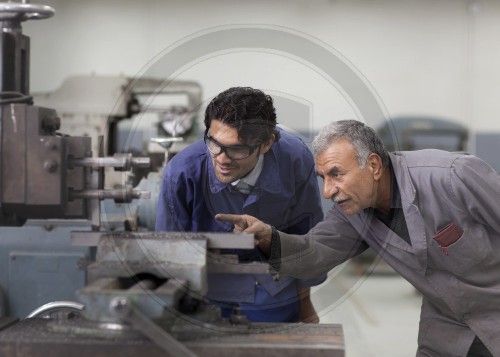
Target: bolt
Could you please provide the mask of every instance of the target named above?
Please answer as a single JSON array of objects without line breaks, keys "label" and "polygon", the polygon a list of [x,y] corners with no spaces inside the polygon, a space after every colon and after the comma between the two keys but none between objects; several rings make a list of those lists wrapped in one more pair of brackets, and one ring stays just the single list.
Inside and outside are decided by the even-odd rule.
[{"label": "bolt", "polygon": [[50,150],[54,151],[57,150],[58,146],[56,142],[52,140],[50,140],[50,139],[46,141],[44,145],[46,145],[44,146]]},{"label": "bolt", "polygon": [[234,308],[233,313],[230,317],[229,320],[231,323],[239,325],[249,325],[249,321],[245,314],[243,313],[239,307],[235,307],[237,308]]},{"label": "bolt", "polygon": [[52,173],[56,171],[58,166],[57,162],[49,159],[44,162],[43,166],[46,171]]},{"label": "bolt", "polygon": [[47,131],[49,132],[53,132],[59,130],[61,125],[61,121],[60,118],[55,115],[51,114],[53,115],[48,115],[42,119],[42,128]]},{"label": "bolt", "polygon": [[126,316],[130,310],[130,303],[128,299],[124,297],[116,297],[111,300],[109,307],[110,310],[113,314],[121,316]]}]

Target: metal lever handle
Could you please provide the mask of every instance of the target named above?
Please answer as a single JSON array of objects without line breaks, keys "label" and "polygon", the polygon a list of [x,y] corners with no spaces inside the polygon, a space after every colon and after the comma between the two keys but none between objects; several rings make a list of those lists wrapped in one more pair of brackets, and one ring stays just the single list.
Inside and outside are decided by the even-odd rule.
[{"label": "metal lever handle", "polygon": [[6,3],[0,3],[0,21],[11,20],[18,21],[22,21],[36,19],[43,19],[48,18],[53,16],[55,12],[53,8],[49,6],[43,5],[23,3],[15,3],[10,2]]},{"label": "metal lever handle", "polygon": [[110,311],[117,317],[122,320],[127,322],[141,332],[147,337],[161,348],[172,356],[189,357],[195,357],[197,356],[184,345],[173,337],[166,331],[162,329],[157,325],[152,322],[149,318],[136,308],[132,304],[128,298],[124,297],[116,297],[111,300],[109,307]]}]

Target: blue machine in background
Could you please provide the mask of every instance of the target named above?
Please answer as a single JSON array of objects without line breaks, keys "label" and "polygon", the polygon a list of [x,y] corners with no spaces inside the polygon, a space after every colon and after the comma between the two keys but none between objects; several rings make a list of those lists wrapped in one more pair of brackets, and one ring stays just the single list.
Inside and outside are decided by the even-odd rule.
[{"label": "blue machine in background", "polygon": [[466,151],[469,136],[467,128],[453,121],[440,118],[434,118],[422,116],[414,116],[410,117],[397,117],[387,121],[384,125],[376,130],[382,140],[388,151],[407,151],[425,149],[439,149],[447,151]]}]

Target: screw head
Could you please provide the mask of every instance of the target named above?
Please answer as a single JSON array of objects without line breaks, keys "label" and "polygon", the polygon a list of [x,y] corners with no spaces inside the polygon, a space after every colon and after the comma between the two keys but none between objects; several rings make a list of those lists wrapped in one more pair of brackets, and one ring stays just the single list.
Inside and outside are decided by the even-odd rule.
[{"label": "screw head", "polygon": [[129,299],[125,297],[117,296],[119,297],[114,297],[110,302],[109,306],[109,310],[114,314],[120,317],[125,317],[129,313],[131,308]]},{"label": "screw head", "polygon": [[58,163],[54,160],[46,160],[43,165],[44,169],[48,172],[52,173],[56,171],[58,166]]}]

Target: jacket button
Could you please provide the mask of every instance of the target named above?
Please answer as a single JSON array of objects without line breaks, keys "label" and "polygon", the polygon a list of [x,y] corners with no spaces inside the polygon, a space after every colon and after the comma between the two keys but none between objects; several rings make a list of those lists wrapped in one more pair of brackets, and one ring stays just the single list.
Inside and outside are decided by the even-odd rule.
[{"label": "jacket button", "polygon": [[433,274],[434,270],[432,268],[428,268],[427,270],[427,274],[429,275]]},{"label": "jacket button", "polygon": [[465,313],[464,315],[463,313],[462,320],[465,321],[466,321],[470,319],[471,315],[469,313]]},{"label": "jacket button", "polygon": [[256,280],[255,283],[255,285],[259,285],[259,281]]}]

